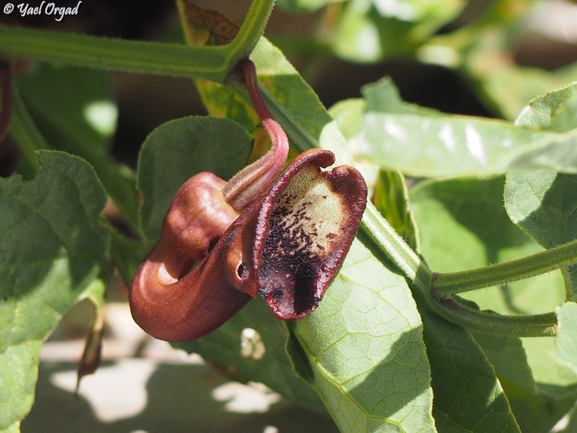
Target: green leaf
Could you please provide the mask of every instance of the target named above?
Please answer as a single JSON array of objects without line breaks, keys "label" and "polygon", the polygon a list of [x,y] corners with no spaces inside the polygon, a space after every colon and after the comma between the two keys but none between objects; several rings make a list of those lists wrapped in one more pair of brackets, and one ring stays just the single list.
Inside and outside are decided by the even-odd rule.
[{"label": "green leaf", "polygon": [[251,145],[251,138],[243,127],[231,120],[205,117],[188,117],[165,123],[153,131],[144,142],[139,158],[137,180],[138,188],[142,193],[144,202],[141,210],[142,230],[150,241],[156,241],[160,235],[161,225],[172,198],[181,185],[192,176],[203,171],[209,171],[226,180],[230,178],[245,166]]},{"label": "green leaf", "polygon": [[520,432],[506,397],[492,367],[484,353],[467,331],[444,320],[432,312],[418,296],[418,303],[424,326],[424,338],[431,367],[434,407],[433,413],[438,432]]},{"label": "green leaf", "polygon": [[535,393],[535,382],[530,368],[528,364],[526,354],[521,339],[512,337],[505,337],[479,333],[472,333],[474,339],[482,348],[494,367],[501,382],[511,383],[529,392]]},{"label": "green leaf", "polygon": [[[546,249],[569,242],[577,238],[577,198],[574,192],[577,187],[577,175],[564,174],[549,170],[539,170],[537,171],[516,171],[508,174],[505,191],[505,203],[510,219]],[[569,300],[577,300],[577,286],[575,282],[577,277],[577,265],[573,265],[561,270],[565,280],[566,294]]]},{"label": "green leaf", "polygon": [[[251,59],[255,63],[264,100],[274,117],[281,125],[297,149],[302,151],[317,147],[333,151],[337,159],[337,164],[352,163],[350,152],[346,145],[345,140],[336,123],[327,112],[314,91],[302,78],[284,56],[282,52],[263,37],[259,41],[251,55]],[[226,84],[246,101],[250,101],[245,87],[236,81],[232,80]]]},{"label": "green leaf", "polygon": [[340,273],[329,289],[316,311],[310,316],[294,323],[293,328],[298,340],[309,359],[312,370],[313,382],[329,411],[343,432],[375,432],[390,429],[394,431],[435,431],[431,415],[432,395],[430,387],[430,373],[422,337],[422,325],[417,310],[405,281],[382,265],[360,241],[355,240]]},{"label": "green leaf", "polygon": [[509,170],[520,169],[551,168],[557,171],[567,173],[577,174],[577,129],[568,132],[545,137],[532,145],[522,149],[514,153],[508,164]]},{"label": "green leaf", "polygon": [[367,111],[364,116],[362,134],[350,141],[359,156],[369,159],[374,159],[383,168],[397,168],[407,175],[426,177],[499,174],[507,170],[507,157],[513,149],[521,147],[533,141],[540,136],[533,131],[517,128],[507,123],[463,116],[426,116],[410,114],[391,114]]},{"label": "green leaf", "polygon": [[[531,368],[528,363],[528,357],[521,339],[501,337],[486,334],[474,333],[474,338],[486,354],[494,368],[521,429],[524,433],[549,431],[567,412],[574,402],[574,396],[551,396],[540,387],[536,385]],[[538,343],[547,339],[533,339]],[[535,354],[531,353],[533,359]]]},{"label": "green leaf", "polygon": [[135,186],[135,179],[133,171],[111,158],[109,154],[110,140],[116,129],[117,106],[113,96],[111,78],[104,72],[78,68],[57,66],[43,64],[29,71],[17,81],[27,108],[34,122],[51,147],[77,155],[88,161],[95,169],[101,181],[114,202],[133,226],[137,226],[139,203]]},{"label": "green leaf", "polygon": [[[476,341],[483,349],[494,368],[521,429],[524,433],[549,431],[568,411],[573,404],[577,395],[569,393],[565,395],[551,395],[541,386],[535,384],[532,371],[528,364],[528,359],[521,339],[515,338],[497,337],[493,335],[475,333],[474,337]],[[551,339],[532,339],[538,343],[542,341],[554,341]]]},{"label": "green leaf", "polygon": [[[511,222],[503,206],[504,177],[489,179],[452,179],[423,182],[411,191],[411,207],[420,230],[421,252],[433,269],[440,271],[454,271],[475,268],[528,255],[542,249]],[[515,415],[523,431],[547,431],[568,411],[567,387],[573,382],[570,376],[565,380],[543,377],[543,372],[559,371],[560,367],[552,362],[550,343],[553,339],[543,338],[525,339],[521,348],[518,340],[474,334],[494,367]],[[554,272],[535,278],[498,287],[467,293],[465,298],[476,301],[483,309],[490,309],[503,314],[527,314],[551,311],[564,300],[563,282],[559,272]],[[534,388],[535,381],[553,384],[564,391],[565,395],[553,395],[538,386]],[[436,397],[434,364],[431,359],[433,374],[433,385]]]},{"label": "green leaf", "polygon": [[331,46],[336,55],[347,60],[359,62],[374,62],[390,56],[411,53],[443,25],[457,16],[465,4],[458,0],[445,1],[439,0],[424,2],[416,0],[401,0],[390,2],[379,0],[350,0],[346,5],[336,25],[336,29],[331,36]]},{"label": "green leaf", "polygon": [[90,296],[103,298],[104,281],[110,270],[108,262],[109,234],[97,219],[106,202],[105,193],[92,168],[84,160],[59,152],[44,151],[38,158],[43,170],[32,180],[24,183],[18,175],[0,181],[0,217],[2,224],[0,233],[0,363],[0,431],[14,427],[30,410],[33,398],[41,345],[52,331],[64,313],[82,298]]},{"label": "green leaf", "polygon": [[35,65],[18,78],[18,82],[22,96],[27,105],[31,115],[35,118],[38,124],[73,141],[92,147],[109,148],[112,137],[116,129],[117,113],[117,108],[113,93],[112,81],[106,72],[43,63]]},{"label": "green leaf", "polygon": [[[362,88],[366,104],[349,102],[333,109],[339,122],[347,133],[348,144],[356,160],[375,164],[384,169],[398,169],[408,175],[430,177],[472,175],[491,175],[505,173],[513,163],[517,167],[531,167],[539,163],[549,165],[560,163],[568,170],[577,165],[567,158],[567,153],[572,151],[573,138],[514,126],[510,123],[466,116],[449,115],[403,102],[400,98],[397,90],[389,77]],[[546,147],[549,159],[542,162],[535,157],[525,156]],[[360,130],[351,125],[362,117]]]},{"label": "green leaf", "polygon": [[557,358],[561,363],[569,367],[577,374],[577,304],[570,302],[557,308],[556,311],[559,321],[558,334],[556,341],[558,349]]},{"label": "green leaf", "polygon": [[372,200],[378,210],[395,230],[414,251],[419,251],[417,227],[414,221],[412,214],[408,208],[408,192],[403,175],[398,171],[390,171],[380,170]]},{"label": "green leaf", "polygon": [[241,99],[238,95],[228,88],[220,84],[207,81],[195,80],[195,83],[201,97],[202,101],[210,116],[220,118],[227,118],[235,121],[241,124],[248,131],[253,131],[260,122],[253,108]]},{"label": "green leaf", "polygon": [[577,82],[535,98],[528,103],[516,119],[515,124],[519,126],[536,129],[544,129],[557,132],[566,132],[577,127]]}]

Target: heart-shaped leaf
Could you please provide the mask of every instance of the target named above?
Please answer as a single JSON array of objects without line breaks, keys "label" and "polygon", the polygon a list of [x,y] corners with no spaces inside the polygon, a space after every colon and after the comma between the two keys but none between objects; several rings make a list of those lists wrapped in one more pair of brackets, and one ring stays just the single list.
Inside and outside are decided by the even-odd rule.
[{"label": "heart-shaped leaf", "polygon": [[90,296],[101,299],[104,294],[104,283],[110,271],[108,263],[109,233],[97,220],[106,202],[106,195],[92,168],[82,159],[61,152],[45,151],[38,157],[43,170],[32,180],[24,183],[19,175],[0,180],[0,217],[2,224],[0,233],[0,344],[0,431],[16,429],[20,421],[29,411],[33,400],[41,345],[52,331],[64,313],[81,299]]}]

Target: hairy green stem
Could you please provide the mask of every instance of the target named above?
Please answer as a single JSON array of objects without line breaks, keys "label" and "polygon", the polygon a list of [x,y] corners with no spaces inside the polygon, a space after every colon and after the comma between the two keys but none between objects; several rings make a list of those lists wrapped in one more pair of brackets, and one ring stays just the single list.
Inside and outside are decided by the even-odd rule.
[{"label": "hairy green stem", "polygon": [[436,313],[447,320],[465,328],[491,334],[493,334],[516,337],[534,337],[555,336],[557,331],[557,316],[554,312],[543,314],[514,316],[504,315],[488,312],[479,311],[464,305],[455,297],[433,297],[434,302],[429,304]]},{"label": "hairy green stem", "polygon": [[433,273],[428,266],[407,244],[395,231],[393,227],[382,217],[372,203],[368,202],[367,206],[361,222],[361,227],[366,234],[374,241],[393,263],[397,266],[403,275],[427,297],[429,292],[429,288]]},{"label": "hairy green stem", "polygon": [[23,28],[13,28],[0,26],[0,45],[2,55],[15,58],[28,58],[36,60],[59,62],[71,65],[100,69],[140,73],[145,73],[202,78],[213,81],[222,81],[227,74],[226,51],[221,47],[202,47],[105,38],[86,35]]},{"label": "hairy green stem", "polygon": [[434,274],[431,290],[438,295],[446,295],[466,292],[488,287],[500,285],[528,278],[561,268],[577,262],[577,240],[561,245],[530,256],[479,268],[459,272]]},{"label": "hairy green stem", "polygon": [[[434,274],[427,265],[403,240],[380,214],[370,202],[361,221],[361,228],[398,268],[401,273],[405,276],[412,287],[417,289],[424,298],[429,307],[436,313],[447,320],[465,328],[499,335],[524,337],[551,336],[556,334],[557,320],[555,313],[523,316],[509,316],[479,311],[462,304],[453,295],[445,296],[431,290],[435,278],[439,278],[439,274]],[[572,260],[577,261],[577,257]]]},{"label": "hairy green stem", "polygon": [[0,26],[0,52],[2,56],[14,58],[29,58],[37,60],[60,62],[67,64],[91,68],[139,73],[147,73],[198,78],[222,83],[232,67],[252,49],[262,34],[275,0],[254,0],[244,23],[235,39],[228,45],[212,47],[180,45],[106,38],[77,34],[39,30],[29,28]]}]

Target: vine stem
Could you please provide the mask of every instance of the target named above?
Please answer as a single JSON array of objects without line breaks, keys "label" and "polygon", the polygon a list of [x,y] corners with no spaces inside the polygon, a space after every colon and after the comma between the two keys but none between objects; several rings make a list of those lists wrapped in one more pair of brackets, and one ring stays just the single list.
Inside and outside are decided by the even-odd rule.
[{"label": "vine stem", "polygon": [[[557,327],[557,319],[555,313],[521,316],[511,316],[479,311],[469,307],[460,302],[453,294],[440,294],[432,290],[434,280],[438,282],[441,274],[433,273],[426,263],[412,250],[379,213],[372,203],[368,203],[365,213],[361,222],[361,228],[407,279],[410,285],[417,290],[424,297],[427,304],[434,312],[449,321],[465,328],[500,335],[522,337],[555,336]],[[519,279],[537,275],[541,271],[530,273],[528,269],[537,268],[542,269],[539,265],[539,257],[531,256],[511,262],[505,262],[500,264]],[[515,275],[515,270],[519,263],[523,263],[523,267],[526,271],[523,275],[517,270]],[[463,271],[461,276],[466,276],[470,271]],[[484,272],[494,266],[481,268]],[[556,264],[551,270],[564,265]],[[567,250],[563,254],[570,254]],[[478,269],[471,272],[480,272]],[[577,262],[577,257],[572,259]],[[577,247],[577,242],[573,248]]]},{"label": "vine stem", "polygon": [[66,64],[99,69],[189,77],[202,79],[222,83],[230,71],[239,60],[252,50],[263,32],[274,5],[274,0],[254,0],[239,32],[233,41],[228,45],[208,47],[124,40],[69,33],[40,30],[22,27],[11,27],[0,25],[0,44],[2,56],[13,58],[29,58],[39,60],[61,62]]},{"label": "vine stem", "polygon": [[474,269],[459,272],[434,274],[431,289],[438,295],[446,295],[466,292],[488,287],[500,285],[532,277],[577,263],[577,239],[565,244],[522,258]]}]

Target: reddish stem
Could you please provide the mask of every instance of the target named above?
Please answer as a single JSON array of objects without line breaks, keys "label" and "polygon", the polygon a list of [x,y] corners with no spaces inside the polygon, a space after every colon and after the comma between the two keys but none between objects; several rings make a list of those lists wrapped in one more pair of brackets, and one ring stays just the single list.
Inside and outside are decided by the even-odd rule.
[{"label": "reddish stem", "polygon": [[248,93],[260,119],[271,140],[271,149],[262,157],[252,164],[246,167],[233,177],[223,189],[223,194],[226,201],[237,211],[243,209],[266,190],[281,170],[288,155],[289,145],[288,138],[279,123],[275,120],[265,104],[259,88],[255,66],[251,60],[245,59],[241,64],[244,72]]}]

